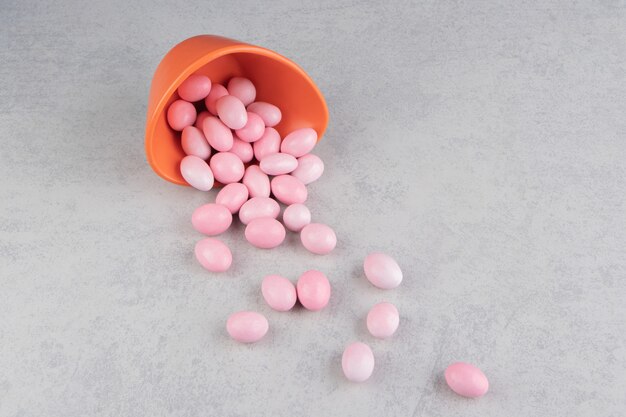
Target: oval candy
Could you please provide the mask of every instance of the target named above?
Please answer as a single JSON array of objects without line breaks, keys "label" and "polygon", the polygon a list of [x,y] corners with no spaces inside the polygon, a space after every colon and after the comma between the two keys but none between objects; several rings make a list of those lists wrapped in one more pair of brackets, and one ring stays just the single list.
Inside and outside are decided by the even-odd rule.
[{"label": "oval candy", "polygon": [[280,206],[276,201],[268,197],[253,197],[241,206],[239,213],[239,218],[242,223],[246,225],[254,219],[266,217],[276,218],[280,211]]},{"label": "oval candy", "polygon": [[284,226],[274,218],[270,217],[263,217],[251,220],[247,225],[245,229],[245,236],[249,243],[258,248],[269,249],[279,246],[284,241],[286,234]]},{"label": "oval candy", "polygon": [[297,168],[290,174],[299,180],[306,185],[315,181],[320,178],[324,171],[324,163],[319,157],[313,154],[307,154],[297,159],[298,163]]},{"label": "oval candy", "polygon": [[315,270],[309,270],[301,275],[298,280],[296,288],[298,299],[305,308],[312,311],[318,311],[324,308],[328,304],[331,294],[331,286],[326,276],[322,272]]},{"label": "oval candy", "polygon": [[274,310],[283,312],[292,309],[297,300],[296,288],[291,281],[284,277],[277,275],[267,275],[262,282],[262,293],[263,297],[269,306]]},{"label": "oval candy", "polygon": [[234,77],[229,80],[227,87],[229,94],[234,96],[241,100],[243,104],[247,106],[255,100],[256,96],[256,89],[253,83],[249,79],[242,77]]},{"label": "oval candy", "polygon": [[220,234],[226,231],[230,226],[232,222],[232,215],[228,208],[219,204],[209,203],[199,207],[192,213],[192,226],[199,232],[211,236]]},{"label": "oval candy", "polygon": [[294,232],[300,232],[304,226],[308,225],[311,221],[311,214],[309,209],[305,205],[300,203],[297,203],[287,206],[283,213],[283,222],[286,228]]},{"label": "oval candy", "polygon": [[342,356],[342,366],[343,372],[347,379],[353,382],[365,382],[372,374],[374,369],[375,361],[373,353],[369,346],[361,342],[356,342],[347,346]]},{"label": "oval candy", "polygon": [[298,179],[290,175],[280,175],[273,178],[270,183],[272,194],[282,203],[288,205],[305,202],[308,196],[308,192],[306,186]]},{"label": "oval candy", "polygon": [[210,116],[205,118],[202,129],[206,139],[213,149],[219,152],[224,152],[228,151],[232,148],[234,139],[231,130],[216,117]]},{"label": "oval candy", "polygon": [[211,154],[211,148],[202,131],[194,126],[188,126],[183,129],[181,139],[181,145],[186,155],[193,155],[205,160],[209,158]]},{"label": "oval candy", "polygon": [[280,148],[281,138],[278,132],[274,128],[268,127],[265,128],[263,136],[258,140],[253,143],[253,147],[255,158],[260,161],[268,155],[280,152]]},{"label": "oval candy", "polygon": [[315,146],[317,142],[317,132],[311,128],[301,128],[289,133],[283,140],[281,144],[281,152],[290,154],[297,158],[309,153]]},{"label": "oval candy", "polygon": [[206,75],[193,74],[186,79],[178,88],[178,95],[184,100],[191,102],[199,101],[207,97],[211,89],[211,81]]},{"label": "oval candy", "polygon": [[461,362],[457,362],[448,366],[444,373],[447,384],[453,391],[459,395],[470,398],[480,397],[486,394],[489,388],[489,383],[487,378],[481,370],[472,364]]},{"label": "oval candy", "polygon": [[212,156],[209,164],[216,180],[223,184],[227,184],[237,182],[242,179],[244,172],[244,166],[242,161],[234,153],[228,152],[220,152]]},{"label": "oval candy", "polygon": [[260,313],[252,311],[240,311],[229,316],[226,325],[227,331],[231,338],[242,343],[250,343],[257,342],[265,336],[269,328],[269,324],[266,318]]},{"label": "oval candy", "polygon": [[247,187],[249,191],[250,197],[269,197],[271,188],[270,183],[269,177],[256,165],[251,165],[246,168],[243,179],[243,183]]},{"label": "oval candy", "polygon": [[212,115],[216,116],[218,115],[216,105],[218,99],[229,94],[227,90],[223,85],[213,83],[211,90],[205,100],[205,105],[207,109]]},{"label": "oval candy", "polygon": [[248,199],[248,189],[244,184],[238,183],[232,183],[224,186],[218,193],[216,197],[216,203],[224,206],[233,214],[238,212],[241,207]]},{"label": "oval candy", "polygon": [[258,114],[262,119],[266,127],[272,127],[276,125],[281,121],[282,115],[280,109],[276,106],[266,102],[262,102],[258,101],[260,102],[255,102],[248,105],[247,110],[254,113]]},{"label": "oval candy", "polygon": [[402,281],[403,275],[398,263],[390,256],[382,253],[372,253],[365,258],[364,263],[364,271],[367,278],[374,286],[383,289],[392,289],[398,287]]},{"label": "oval candy", "polygon": [[202,191],[208,191],[213,187],[214,181],[214,177],[212,171],[207,163],[202,159],[193,155],[188,155],[181,160],[180,169],[181,174],[190,186]]},{"label": "oval candy", "polygon": [[182,131],[186,127],[194,124],[196,117],[196,110],[193,104],[183,100],[175,100],[169,107],[167,113],[167,120],[170,127],[176,131]]},{"label": "oval candy", "polygon": [[204,268],[212,272],[223,272],[229,269],[232,263],[232,254],[229,248],[224,243],[214,238],[206,238],[196,243],[194,252],[197,259]]},{"label": "oval candy", "polygon": [[231,95],[227,95],[217,99],[216,104],[217,113],[220,119],[225,125],[234,130],[243,128],[247,122],[247,113],[244,104],[236,97]]},{"label": "oval candy", "polygon": [[335,233],[330,227],[324,224],[316,223],[310,223],[303,228],[300,233],[300,237],[303,245],[306,249],[313,253],[323,255],[330,253],[335,248],[337,241]]}]

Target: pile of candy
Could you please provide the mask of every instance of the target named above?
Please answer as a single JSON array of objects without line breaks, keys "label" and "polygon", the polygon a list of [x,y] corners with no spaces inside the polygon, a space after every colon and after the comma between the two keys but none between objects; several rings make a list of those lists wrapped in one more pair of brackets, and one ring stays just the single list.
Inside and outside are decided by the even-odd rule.
[{"label": "pile of candy", "polygon": [[[167,121],[173,130],[181,132],[181,145],[186,155],[180,163],[181,174],[190,185],[202,191],[210,191],[216,181],[224,185],[217,195],[215,203],[205,204],[195,210],[192,216],[193,228],[208,236],[220,235],[230,227],[235,213],[245,226],[245,239],[256,247],[266,249],[277,247],[285,240],[286,229],[300,234],[301,243],[310,252],[321,255],[330,253],[337,244],[335,232],[327,225],[311,222],[311,212],[304,204],[308,196],[307,185],[317,180],[325,169],[320,158],[311,153],[319,138],[313,128],[302,128],[292,131],[283,138],[274,127],[281,122],[282,111],[273,104],[256,100],[256,88],[250,80],[240,77],[231,78],[226,87],[212,82],[206,75],[194,74],[182,83],[177,91],[180,98],[170,105],[167,112]],[[262,280],[261,293],[271,309],[282,312],[291,310],[298,300],[305,309],[319,311],[328,304],[331,294],[331,284],[321,271],[311,270],[301,274],[296,285],[281,275],[268,275]],[[481,370],[469,364],[459,362],[449,366],[445,372],[446,383],[458,394],[469,397],[485,395],[489,383]],[[269,323],[265,316],[255,311],[241,311],[231,315],[226,323],[227,332],[234,340],[245,343],[255,342],[263,338],[269,329]],[[382,289],[392,289],[399,286],[403,278],[402,270],[394,259],[384,253],[373,253],[366,257],[364,264],[365,277],[375,286]],[[358,382],[366,381],[373,372],[375,360],[371,348],[361,341],[346,346],[342,358],[343,373],[348,380]],[[228,270],[232,263],[232,254],[229,248],[218,239],[210,237],[200,240],[195,247],[195,255],[201,265],[209,271],[220,272]],[[399,312],[392,303],[383,302],[373,306],[367,315],[366,326],[372,336],[383,339],[391,337],[399,327]],[[281,222],[277,220],[281,210],[280,204],[285,205]]]}]

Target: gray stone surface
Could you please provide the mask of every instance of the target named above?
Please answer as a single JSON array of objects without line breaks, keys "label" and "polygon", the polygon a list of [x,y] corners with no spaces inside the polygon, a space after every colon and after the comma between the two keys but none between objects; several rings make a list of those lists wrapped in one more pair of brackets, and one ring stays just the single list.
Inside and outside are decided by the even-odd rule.
[{"label": "gray stone surface", "polygon": [[[620,1],[410,2],[244,2],[168,1],[39,2],[3,0],[0,5],[0,272],[0,416],[623,416],[626,412],[626,259],[626,5]],[[231,272],[216,277],[206,272],[193,260],[192,247],[200,237],[188,222],[193,208],[215,197],[167,183],[155,175],[144,160],[143,139],[146,103],[151,75],[162,55],[176,42],[199,33],[215,33],[269,47],[297,61],[316,80],[328,101],[331,117],[328,133],[315,151],[326,161],[326,176],[310,187],[310,205],[316,220],[335,226],[340,241],[335,253],[322,258],[307,254],[293,234],[285,245],[273,251],[256,250],[244,242],[240,225],[224,236],[237,258]],[[265,306],[258,290],[264,273],[281,273],[294,279],[309,267],[327,272],[334,286],[331,304],[323,312],[274,313]],[[446,366],[457,359],[476,363],[492,382],[489,394],[478,401],[459,398],[447,389],[441,375]],[[362,259],[373,249],[393,254],[405,271],[405,283],[397,290],[385,292],[370,287],[361,274]],[[223,326],[228,313],[241,309],[256,309],[267,315],[272,326],[267,338],[251,347],[229,341]],[[366,384],[349,384],[340,373],[340,355],[345,345],[357,339],[371,344],[377,360],[374,376]],[[378,342],[367,335],[363,319],[369,307],[382,299],[396,303],[403,318],[396,338]]]}]

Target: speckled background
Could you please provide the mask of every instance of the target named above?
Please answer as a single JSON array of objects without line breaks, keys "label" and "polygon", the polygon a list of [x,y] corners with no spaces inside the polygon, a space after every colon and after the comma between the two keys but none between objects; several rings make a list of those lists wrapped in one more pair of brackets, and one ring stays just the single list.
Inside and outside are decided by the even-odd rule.
[{"label": "speckled background", "polygon": [[[622,1],[401,2],[177,1],[37,2],[2,0],[0,8],[0,416],[482,416],[622,416],[626,415],[626,6]],[[231,271],[218,277],[203,270],[193,259],[193,245],[200,237],[189,224],[192,210],[215,196],[170,184],[151,172],[142,147],[149,81],[162,55],[178,41],[200,33],[215,33],[265,46],[296,60],[313,78],[327,98],[331,117],[327,134],[316,150],[326,163],[326,175],[310,187],[309,204],[316,220],[334,226],[340,239],[336,251],[323,258],[306,253],[295,235],[273,252],[254,249],[244,241],[240,224],[224,236],[237,259]],[[263,274],[278,273],[294,279],[309,267],[326,271],[334,287],[331,303],[323,312],[274,313],[263,303],[259,288]],[[491,392],[480,400],[465,400],[449,392],[441,375],[446,366],[457,359],[476,363],[490,377]],[[405,272],[404,284],[395,291],[377,291],[362,277],[361,260],[372,250],[383,250],[395,256]],[[267,338],[252,346],[237,345],[225,335],[225,317],[238,309],[256,309],[266,314],[272,326]],[[356,339],[371,344],[377,361],[373,377],[365,384],[348,384],[339,370],[343,346]],[[393,340],[377,341],[367,335],[363,319],[369,307],[382,299],[396,303],[402,315],[400,328]]]}]

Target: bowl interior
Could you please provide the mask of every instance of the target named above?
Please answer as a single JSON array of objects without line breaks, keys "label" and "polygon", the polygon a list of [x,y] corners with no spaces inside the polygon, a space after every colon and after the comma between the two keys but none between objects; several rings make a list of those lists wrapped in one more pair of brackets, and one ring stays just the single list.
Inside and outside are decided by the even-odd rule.
[{"label": "bowl interior", "polygon": [[[268,56],[247,52],[237,52],[221,56],[207,63],[194,73],[205,74],[215,83],[225,84],[231,77],[238,76],[248,77],[255,85],[257,90],[256,101],[265,101],[278,106],[282,112],[282,121],[275,127],[282,138],[292,130],[303,127],[311,127],[316,130],[320,138],[326,127],[328,117],[324,99],[309,77],[293,63]],[[179,98],[175,91],[166,102],[162,111],[157,115],[152,142],[152,164],[158,174],[170,181],[180,184],[186,184],[179,171],[180,160],[185,156],[180,143],[180,133],[171,129],[167,123],[166,116],[169,105]],[[196,103],[203,106],[202,102]]]}]

